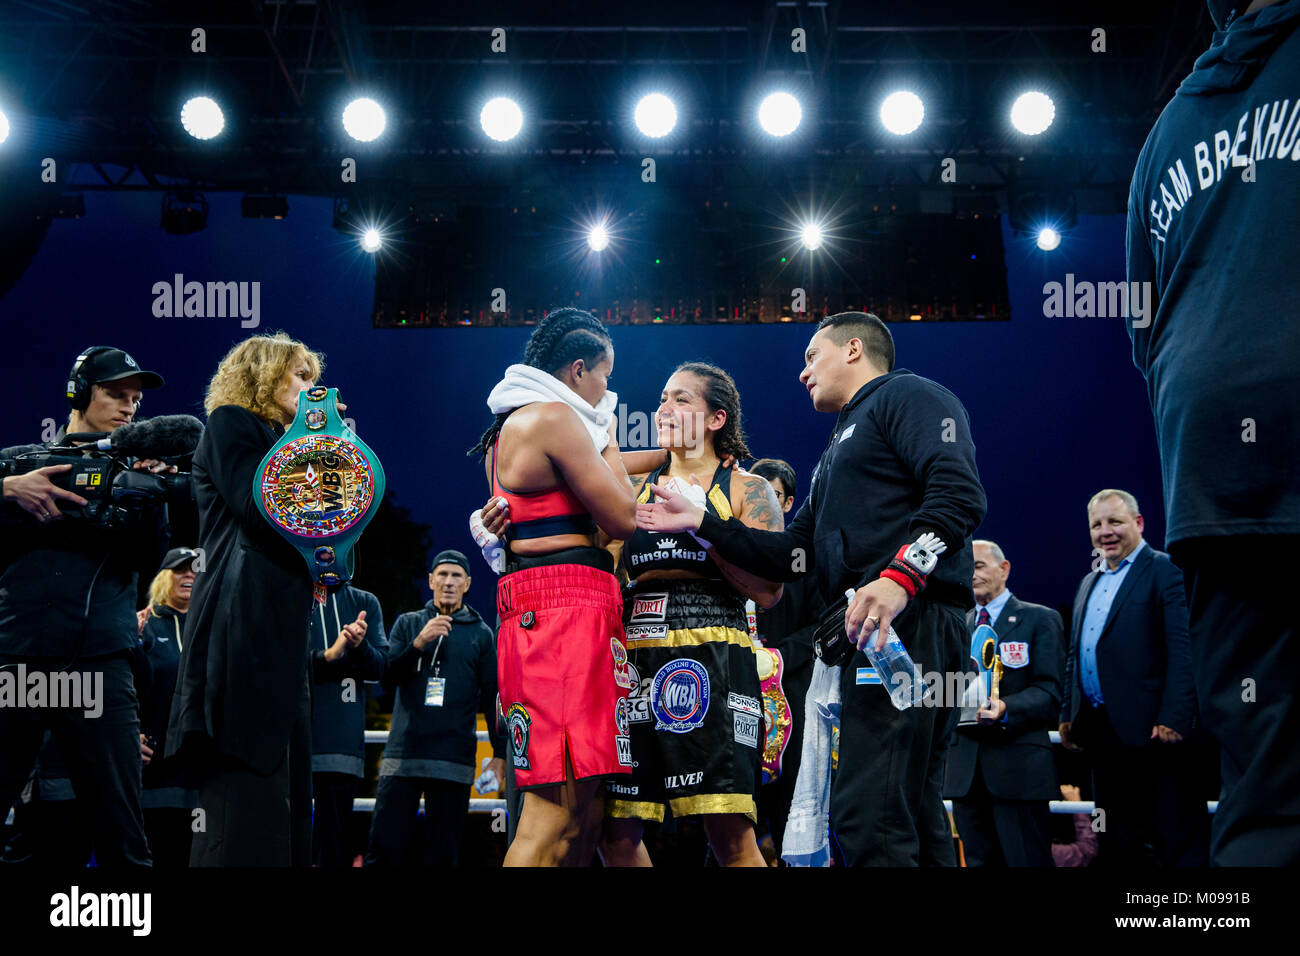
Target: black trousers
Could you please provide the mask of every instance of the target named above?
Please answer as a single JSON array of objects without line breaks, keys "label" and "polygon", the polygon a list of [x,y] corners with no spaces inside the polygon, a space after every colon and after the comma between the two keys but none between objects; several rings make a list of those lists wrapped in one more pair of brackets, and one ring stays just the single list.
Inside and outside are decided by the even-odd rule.
[{"label": "black trousers", "polygon": [[[395,867],[422,865],[427,868],[445,868],[458,866],[460,840],[468,810],[471,785],[436,779],[392,776],[379,777],[366,864]],[[425,800],[425,837],[421,854],[416,852],[415,840],[421,792]]]},{"label": "black trousers", "polygon": [[[956,866],[951,828],[941,795],[945,760],[958,717],[956,708],[915,705],[903,711],[895,710],[884,685],[857,685],[856,669],[870,666],[865,654],[858,651],[843,669],[841,725],[838,769],[832,784],[830,814],[833,853],[843,865],[924,866]],[[969,637],[961,610],[921,598],[911,601],[893,627],[922,673],[933,671],[947,673],[962,670]]]},{"label": "black trousers", "polygon": [[1204,725],[1220,741],[1223,794],[1212,824],[1211,857],[1214,866],[1292,866],[1300,864],[1300,709],[1296,697],[1300,681],[1300,637],[1294,600],[1294,565],[1300,536],[1231,536],[1179,542],[1170,553],[1184,571],[1190,619],[1190,639],[1198,703]]},{"label": "black trousers", "polygon": [[347,844],[348,826],[351,819],[354,798],[360,779],[350,774],[324,771],[312,773],[314,806],[312,832],[313,866],[331,868],[351,867],[354,855]]},{"label": "black trousers", "polygon": [[[95,857],[99,867],[151,865],[140,803],[141,771],[138,706],[132,672],[126,654],[78,660],[69,672],[90,677],[92,693],[102,686],[102,699],[95,702],[100,713],[87,717],[96,708],[0,707],[0,806],[9,808],[26,785],[48,728],[66,763],[80,809],[88,815],[93,836]],[[67,662],[50,659],[5,657],[0,662],[16,675],[18,663],[26,664],[26,673],[52,674]]]},{"label": "black trousers", "polygon": [[1084,699],[1073,723],[1073,737],[1091,760],[1095,806],[1106,814],[1098,820],[1098,866],[1130,868],[1157,866],[1205,866],[1208,862],[1210,823],[1194,762],[1195,753],[1188,743],[1128,746],[1115,734],[1105,707],[1095,708]]},{"label": "black trousers", "polygon": [[299,711],[281,762],[269,775],[262,775],[233,757],[220,757],[199,784],[198,807],[201,811],[201,829],[193,835],[190,864],[195,867],[307,867],[311,865],[312,792],[309,689],[304,676]]},{"label": "black trousers", "polygon": [[145,829],[153,859],[153,864],[156,868],[179,869],[188,867],[192,848],[192,833],[193,818],[191,809],[176,807],[151,807],[144,810]]},{"label": "black trousers", "polygon": [[968,867],[1055,867],[1050,847],[1052,840],[1050,806],[1047,800],[1026,801],[997,798],[988,791],[981,767],[977,763],[971,786],[965,797],[953,800],[953,813]]}]

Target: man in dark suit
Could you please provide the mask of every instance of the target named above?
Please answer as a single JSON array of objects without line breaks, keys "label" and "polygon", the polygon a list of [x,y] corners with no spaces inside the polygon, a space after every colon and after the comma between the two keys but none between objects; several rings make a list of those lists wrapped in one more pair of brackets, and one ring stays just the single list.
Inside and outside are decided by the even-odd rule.
[{"label": "man in dark suit", "polygon": [[1060,730],[1063,746],[1088,752],[1092,760],[1094,800],[1098,809],[1100,860],[1104,865],[1205,865],[1208,861],[1209,818],[1195,782],[1189,745],[1183,741],[1192,731],[1196,711],[1188,633],[1188,617],[1182,573],[1165,554],[1148,546],[1141,535],[1145,524],[1132,494],[1108,488],[1095,494],[1088,505],[1090,532],[1099,566],[1083,579],[1074,603]]},{"label": "man in dark suit", "polygon": [[973,541],[974,570],[972,584],[977,607],[966,614],[969,631],[988,623],[998,635],[997,649],[1003,665],[999,696],[978,712],[979,725],[958,727],[946,769],[944,794],[953,800],[953,812],[968,866],[1053,866],[1049,801],[1059,796],[1048,730],[1055,722],[1061,699],[1062,656],[1064,651],[1063,623],[1056,610],[1018,600],[1006,587],[1011,564],[993,541]]}]

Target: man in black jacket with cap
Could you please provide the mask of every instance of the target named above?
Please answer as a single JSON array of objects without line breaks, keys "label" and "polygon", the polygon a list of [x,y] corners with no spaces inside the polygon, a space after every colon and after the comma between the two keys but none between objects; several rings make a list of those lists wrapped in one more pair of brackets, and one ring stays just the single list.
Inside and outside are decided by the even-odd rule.
[{"label": "man in black jacket with cap", "polygon": [[[968,638],[963,615],[973,604],[970,536],[985,514],[986,502],[976,469],[968,415],[956,396],[935,382],[894,366],[894,342],[885,324],[873,314],[849,312],[824,318],[806,348],[801,378],[817,411],[838,413],[836,429],[813,475],[809,497],[785,532],[760,531],[704,513],[683,496],[655,490],[659,503],[638,507],[638,525],[655,531],[694,531],[701,544],[745,570],[769,580],[791,580],[808,571],[816,600],[832,608],[850,587],[857,590],[843,622],[859,648],[874,640],[882,650],[891,623],[921,673],[964,671]],[[842,666],[840,756],[830,798],[831,850],[846,865],[956,865],[951,833],[941,799],[944,760],[957,715],[953,706],[915,706],[898,712],[860,649]],[[922,548],[933,543],[932,534],[947,545],[942,554]]]},{"label": "man in black jacket with cap", "polygon": [[401,615],[395,623],[390,638],[385,686],[397,688],[390,734],[380,766],[375,811],[366,861],[368,865],[397,866],[413,863],[411,848],[421,792],[425,800],[426,834],[422,862],[425,867],[456,867],[460,838],[469,804],[470,786],[478,771],[474,764],[477,746],[476,714],[485,713],[494,754],[491,768],[499,780],[504,780],[504,743],[496,731],[497,666],[493,631],[475,610],[462,603],[471,583],[468,559],[459,551],[445,550],[435,557],[428,582],[434,596],[422,610]]},{"label": "man in black jacket with cap", "polygon": [[[139,573],[152,575],[166,549],[165,509],[148,505],[123,526],[106,528],[64,513],[87,505],[87,499],[53,482],[72,465],[57,465],[18,474],[7,467],[0,509],[0,770],[0,812],[9,807],[27,781],[47,728],[67,764],[75,792],[90,814],[97,862],[103,866],[150,865],[142,818],[139,723],[131,660],[137,642],[136,604]],[[67,397],[72,408],[67,425],[50,443],[11,447],[0,452],[8,467],[23,454],[38,454],[64,442],[67,434],[110,433],[134,419],[144,390],[163,386],[162,376],[143,369],[123,350],[100,346],[81,352],[67,378]],[[35,706],[28,698],[34,683],[87,689],[99,699],[81,701],[89,706]],[[134,469],[163,470],[157,462],[135,461]]]}]

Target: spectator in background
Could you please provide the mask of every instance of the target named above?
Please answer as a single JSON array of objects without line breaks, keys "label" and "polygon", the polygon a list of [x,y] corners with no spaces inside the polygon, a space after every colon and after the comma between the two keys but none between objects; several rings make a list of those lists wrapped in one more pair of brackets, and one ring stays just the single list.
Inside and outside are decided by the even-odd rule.
[{"label": "spectator in background", "polygon": [[1134,496],[1119,489],[1106,489],[1093,496],[1087,508],[1092,544],[1104,562],[1083,579],[1075,599],[1060,728],[1063,746],[1082,749],[1092,758],[1094,803],[1106,814],[1100,837],[1100,860],[1107,866],[1207,864],[1209,819],[1194,778],[1193,755],[1184,740],[1194,727],[1195,703],[1183,575],[1166,554],[1148,547],[1141,534],[1145,525]]},{"label": "spectator in background", "polygon": [[[1057,867],[1086,867],[1096,858],[1098,850],[1096,833],[1093,829],[1091,815],[1086,813],[1076,813],[1070,815],[1073,833],[1073,842],[1053,841],[1051,849],[1054,862]],[[1076,802],[1081,800],[1080,790],[1077,786],[1061,785],[1060,789],[1063,800]]]},{"label": "spectator in background", "polygon": [[[757,636],[765,648],[779,652],[783,664],[781,688],[790,710],[790,736],[781,761],[780,775],[773,781],[760,786],[758,792],[758,810],[761,823],[765,822],[769,830],[776,857],[780,858],[785,827],[800,765],[804,720],[804,708],[814,661],[812,635],[823,609],[815,605],[805,577],[785,585],[782,599],[771,609],[757,609]],[[767,479],[775,492],[783,513],[788,515],[793,507],[797,490],[797,479],[793,468],[785,460],[765,458],[754,462],[748,471]]]},{"label": "spectator in background", "polygon": [[436,556],[428,581],[433,597],[422,610],[401,614],[392,628],[384,684],[397,689],[389,738],[380,767],[375,809],[366,861],[367,865],[398,866],[415,863],[410,852],[422,793],[425,801],[426,835],[422,857],[425,867],[456,867],[460,838],[467,813],[471,782],[476,778],[476,713],[486,713],[493,755],[490,768],[499,781],[504,779],[504,743],[496,729],[497,666],[493,633],[477,612],[462,602],[471,584],[468,559],[460,551],[446,550]]},{"label": "spectator in background", "polygon": [[[356,854],[347,844],[347,831],[358,783],[365,775],[365,698],[363,682],[382,680],[387,664],[387,643],[380,604],[375,595],[347,584],[327,588],[326,602],[316,604],[310,626],[311,667],[313,688],[312,709],[313,863],[317,867],[348,867]],[[365,630],[341,621],[356,621],[364,611]]]},{"label": "spectator in background", "polygon": [[999,546],[990,540],[973,541],[974,567],[972,581],[976,607],[966,615],[970,632],[987,623],[998,634],[996,652],[1002,663],[1000,695],[978,712],[978,724],[959,727],[950,751],[945,778],[945,795],[953,800],[953,813],[968,866],[1052,866],[1050,803],[1059,793],[1049,734],[1060,707],[1064,624],[1056,610],[1019,600],[1005,587],[1012,567]]},{"label": "spectator in background", "polygon": [[196,550],[188,548],[174,548],[168,551],[150,587],[148,606],[137,613],[140,632],[140,662],[137,668],[137,693],[140,709],[142,772],[142,805],[147,838],[155,867],[181,868],[188,867],[192,836],[191,813],[197,804],[197,792],[186,787],[184,771],[174,758],[164,758],[161,745],[165,741],[183,642],[182,637],[195,577]]}]

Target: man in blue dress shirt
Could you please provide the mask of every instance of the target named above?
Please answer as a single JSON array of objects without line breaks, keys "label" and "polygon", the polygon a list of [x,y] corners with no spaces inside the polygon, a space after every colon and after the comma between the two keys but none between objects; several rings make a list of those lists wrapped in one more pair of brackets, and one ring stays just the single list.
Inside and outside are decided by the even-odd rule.
[{"label": "man in blue dress shirt", "polygon": [[1063,745],[1088,752],[1092,763],[1101,862],[1106,865],[1205,865],[1208,857],[1209,820],[1192,771],[1190,745],[1184,741],[1194,729],[1195,709],[1183,575],[1166,554],[1152,549],[1142,538],[1144,523],[1135,498],[1126,491],[1107,489],[1096,493],[1088,504],[1090,532],[1098,562],[1095,569],[1084,578],[1075,599],[1060,729]]}]

